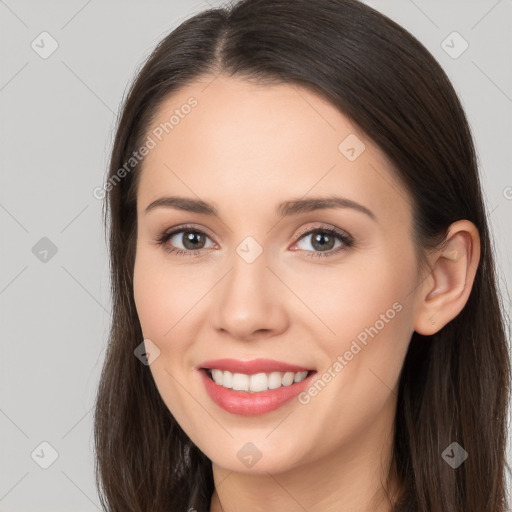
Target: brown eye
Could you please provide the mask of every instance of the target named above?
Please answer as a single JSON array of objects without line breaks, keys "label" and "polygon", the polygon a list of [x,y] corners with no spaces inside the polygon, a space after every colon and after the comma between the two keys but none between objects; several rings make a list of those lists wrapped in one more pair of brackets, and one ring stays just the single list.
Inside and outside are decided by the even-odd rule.
[{"label": "brown eye", "polygon": [[182,243],[186,249],[192,250],[199,249],[203,248],[205,244],[205,237],[207,236],[202,233],[195,231],[182,231],[177,233],[185,233],[178,238]]},{"label": "brown eye", "polygon": [[321,251],[333,249],[335,245],[336,241],[336,237],[332,235],[321,232],[314,232],[307,236],[311,236],[311,245],[316,249]]},{"label": "brown eye", "polygon": [[[353,245],[353,239],[348,235],[334,228],[315,228],[301,235],[297,243],[309,238],[311,239],[310,244],[314,251],[311,251],[303,247],[301,249],[311,252],[307,257],[320,257],[329,256],[337,254],[341,251],[345,250]],[[341,242],[336,246],[336,241]],[[336,248],[338,250],[332,250]]]},{"label": "brown eye", "polygon": [[206,240],[210,238],[205,233],[199,230],[184,227],[172,231],[161,234],[157,241],[158,244],[162,245],[167,252],[172,253],[176,253],[177,255],[194,256],[199,254],[200,250],[206,248],[205,246]]}]

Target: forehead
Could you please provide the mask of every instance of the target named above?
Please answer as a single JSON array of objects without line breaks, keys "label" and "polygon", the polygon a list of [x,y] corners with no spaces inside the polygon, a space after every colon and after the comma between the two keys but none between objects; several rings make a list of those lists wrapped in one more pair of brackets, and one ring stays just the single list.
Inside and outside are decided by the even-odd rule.
[{"label": "forehead", "polygon": [[285,198],[338,193],[360,202],[371,202],[372,209],[386,213],[393,210],[401,214],[407,213],[409,201],[406,192],[398,181],[386,156],[364,133],[328,101],[306,89],[292,84],[258,85],[241,79],[221,76],[216,78],[210,77],[181,88],[161,104],[148,132],[155,144],[145,158],[139,185],[138,202],[149,203],[164,193],[179,193],[214,199],[221,209],[224,204],[277,203]]}]

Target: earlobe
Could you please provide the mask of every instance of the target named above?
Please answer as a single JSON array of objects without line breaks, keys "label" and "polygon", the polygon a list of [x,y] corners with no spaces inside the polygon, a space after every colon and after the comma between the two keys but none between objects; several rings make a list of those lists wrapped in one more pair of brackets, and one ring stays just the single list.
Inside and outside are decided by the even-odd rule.
[{"label": "earlobe", "polygon": [[431,335],[437,332],[460,313],[468,300],[474,281],[480,257],[480,239],[478,231],[474,224],[466,220],[460,220],[450,225],[444,247],[430,256],[430,275],[423,282],[418,298],[414,330],[423,335]]}]

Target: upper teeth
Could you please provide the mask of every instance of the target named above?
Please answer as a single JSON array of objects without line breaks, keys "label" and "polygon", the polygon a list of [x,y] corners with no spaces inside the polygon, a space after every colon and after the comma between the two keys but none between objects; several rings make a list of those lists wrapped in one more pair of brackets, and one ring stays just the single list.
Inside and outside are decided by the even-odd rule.
[{"label": "upper teeth", "polygon": [[296,372],[282,372],[260,373],[250,375],[239,373],[234,373],[217,369],[210,369],[211,375],[215,383],[229,389],[254,392],[259,392],[278,388],[282,386],[288,386],[303,380],[308,376],[308,371]]}]

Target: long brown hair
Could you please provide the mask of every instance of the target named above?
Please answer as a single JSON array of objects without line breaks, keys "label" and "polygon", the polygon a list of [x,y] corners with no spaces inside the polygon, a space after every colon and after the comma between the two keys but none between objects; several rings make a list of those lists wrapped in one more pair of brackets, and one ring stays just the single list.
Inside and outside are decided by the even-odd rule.
[{"label": "long brown hair", "polygon": [[[253,80],[294,84],[305,87],[329,100],[383,150],[396,168],[397,175],[409,192],[414,212],[414,240],[420,255],[443,242],[449,224],[465,218],[477,225],[481,240],[481,258],[471,293],[463,311],[432,337],[413,334],[400,378],[392,462],[401,483],[401,494],[394,505],[393,512],[502,512],[506,510],[505,471],[506,423],[510,385],[510,363],[505,329],[506,321],[498,294],[494,260],[472,136],[463,108],[446,74],[422,44],[391,19],[355,0],[244,0],[219,8],[207,10],[185,21],[160,42],[138,74],[125,99],[119,119],[107,178],[105,220],[109,243],[113,316],[109,341],[97,395],[94,424],[97,484],[103,506],[108,512],[186,511],[190,506],[200,512],[208,511],[214,487],[211,462],[191,441],[173,417],[158,393],[149,369],[134,356],[134,350],[143,340],[133,296],[133,274],[137,228],[136,193],[141,161],[130,159],[143,144],[157,108],[177,89],[208,73],[213,77],[221,72]],[[441,456],[443,450],[456,440],[470,455],[457,469],[452,469]]]}]

